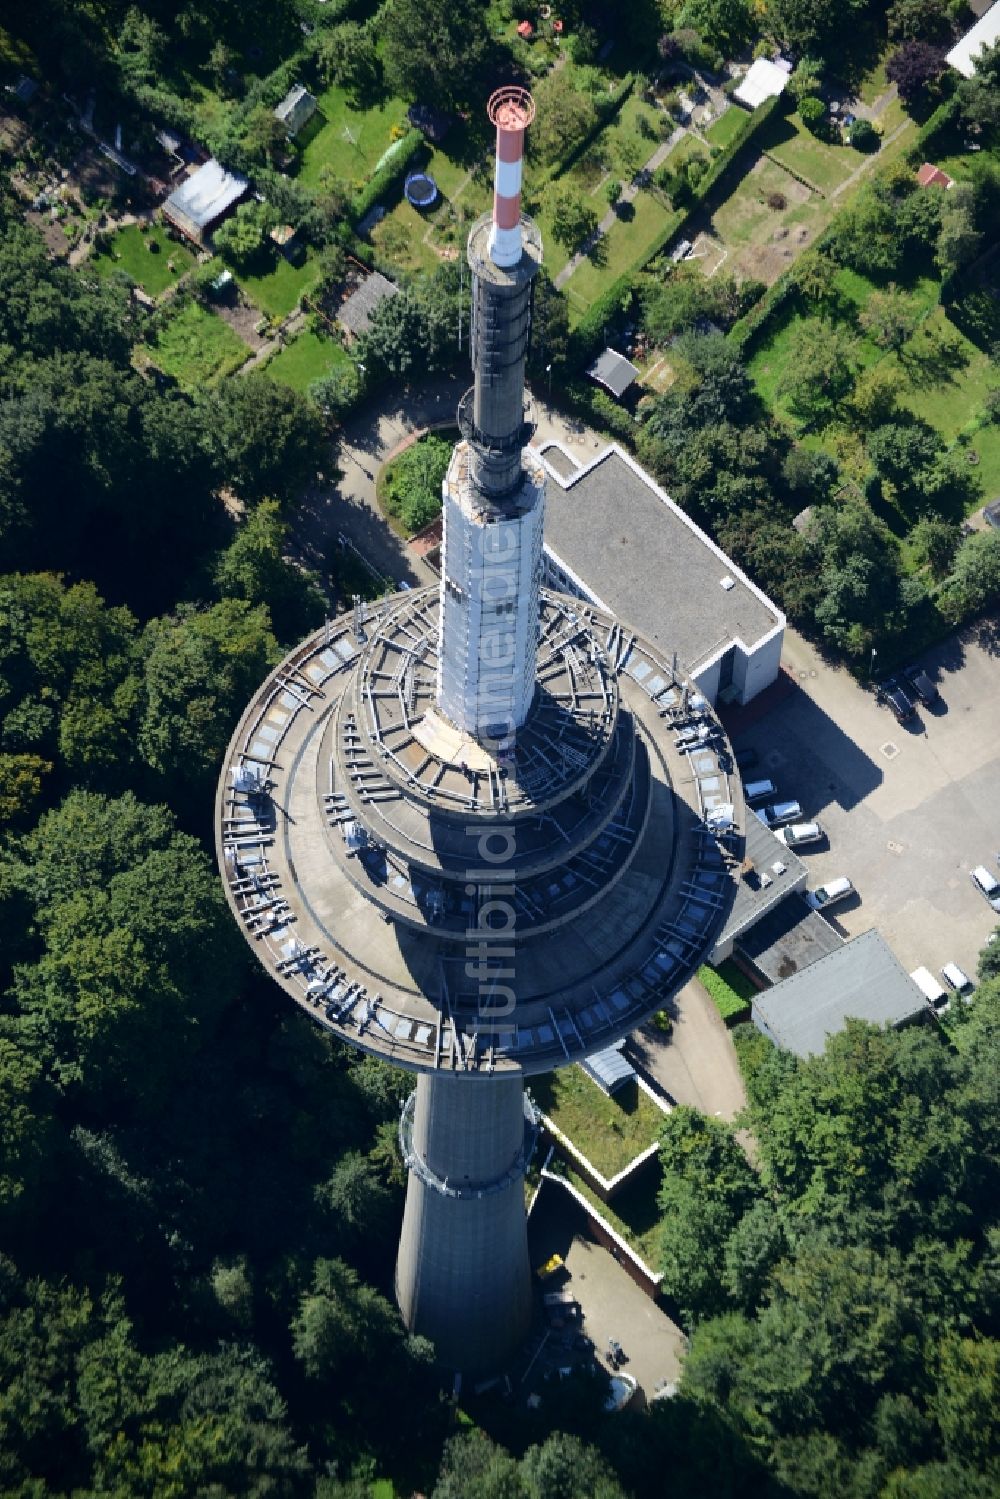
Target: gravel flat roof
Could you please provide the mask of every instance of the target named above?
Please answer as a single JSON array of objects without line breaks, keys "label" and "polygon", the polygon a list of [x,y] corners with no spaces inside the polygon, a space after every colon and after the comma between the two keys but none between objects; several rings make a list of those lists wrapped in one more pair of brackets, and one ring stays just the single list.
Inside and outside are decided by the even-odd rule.
[{"label": "gravel flat roof", "polygon": [[613,444],[591,464],[566,478],[547,462],[551,479],[546,489],[546,546],[623,622],[670,654],[676,650],[680,666],[690,674],[737,638],[750,650],[785,620],[778,610],[627,454]]}]

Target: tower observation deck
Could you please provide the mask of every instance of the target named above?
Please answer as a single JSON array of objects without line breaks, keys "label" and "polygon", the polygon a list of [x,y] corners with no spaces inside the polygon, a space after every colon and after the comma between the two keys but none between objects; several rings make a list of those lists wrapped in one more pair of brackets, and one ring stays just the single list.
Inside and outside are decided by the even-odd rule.
[{"label": "tower observation deck", "polygon": [[524,1171],[534,1134],[522,1081],[611,1045],[669,1000],[710,949],[733,900],[745,809],[726,740],[709,707],[660,652],[602,609],[540,588],[545,466],[527,445],[523,382],[533,279],[541,259],[541,238],[519,209],[521,145],[535,106],[523,90],[502,90],[489,104],[498,135],[495,209],[471,230],[474,385],[458,408],[461,433],[444,484],[444,547],[441,588],[407,591],[333,621],[298,646],[261,686],[232,738],[216,801],[216,847],[230,904],[252,947],[291,999],[336,1037],[418,1074],[399,1129],[409,1177],[395,1283],[407,1326],[433,1340],[443,1364],[474,1374],[498,1369],[527,1331],[533,1309],[524,1208]]}]

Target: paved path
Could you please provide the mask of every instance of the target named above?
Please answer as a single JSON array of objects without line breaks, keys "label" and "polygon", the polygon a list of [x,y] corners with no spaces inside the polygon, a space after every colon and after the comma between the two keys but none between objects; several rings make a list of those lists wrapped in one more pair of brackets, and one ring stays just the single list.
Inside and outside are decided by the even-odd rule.
[{"label": "paved path", "polygon": [[[623,189],[619,203],[631,203],[650,176],[659,167],[686,132],[685,126],[677,126],[666,141],[662,142],[643,166]],[[619,216],[613,207],[603,217],[595,230],[578,252],[574,254],[554,279],[554,286],[561,289],[581,263],[587,258],[594,247],[613,227]]]},{"label": "paved path", "polygon": [[676,996],[670,1008],[674,1019],[673,1031],[668,1038],[650,1026],[642,1027],[629,1040],[629,1053],[677,1103],[691,1105],[710,1115],[730,1121],[746,1106],[746,1095],[735,1052],[729,1032],[705,988],[697,979],[692,979]]}]

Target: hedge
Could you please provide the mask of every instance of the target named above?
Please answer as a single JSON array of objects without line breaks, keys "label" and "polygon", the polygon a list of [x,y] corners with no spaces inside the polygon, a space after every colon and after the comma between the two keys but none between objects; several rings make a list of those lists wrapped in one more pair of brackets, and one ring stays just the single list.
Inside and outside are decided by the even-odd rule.
[{"label": "hedge", "polygon": [[751,139],[782,105],[780,97],[772,97],[747,116],[739,131],[715,159],[709,169],[693,190],[690,203],[674,211],[656,238],[628,272],[624,273],[592,306],[571,335],[568,360],[571,367],[579,369],[599,351],[606,322],[617,313],[625,297],[636,290],[636,274],[651,262],[662,250],[678,236],[692,213],[704,204],[710,193]]},{"label": "hedge", "polygon": [[619,112],[634,89],[636,78],[631,72],[622,80],[617,89],[611,96],[595,104],[596,116],[594,124],[581,139],[573,144],[553,163],[540,174],[533,185],[538,190],[545,184],[565,174],[580,158],[606,126]]},{"label": "hedge", "polygon": [[364,217],[377,202],[398,184],[404,173],[424,145],[424,137],[420,129],[412,128],[392,148],[391,158],[370,179],[352,202],[349,215],[356,222]]},{"label": "hedge", "polygon": [[930,159],[931,149],[938,137],[945,134],[957,126],[961,113],[960,99],[956,94],[937,107],[920,129],[913,145],[906,153],[906,158],[909,164],[918,167],[926,160]]}]

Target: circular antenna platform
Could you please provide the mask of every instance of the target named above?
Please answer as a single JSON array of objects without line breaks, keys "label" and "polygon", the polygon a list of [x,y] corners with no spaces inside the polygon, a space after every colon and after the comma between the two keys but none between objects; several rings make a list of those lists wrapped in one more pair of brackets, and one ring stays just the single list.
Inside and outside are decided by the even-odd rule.
[{"label": "circular antenna platform", "polygon": [[522,87],[511,85],[499,89],[492,94],[487,104],[487,113],[490,120],[499,130],[518,131],[526,129],[534,119],[536,110],[535,102],[530,92]]},{"label": "circular antenna platform", "polygon": [[422,210],[431,207],[438,199],[439,191],[435,180],[430,174],[419,172],[410,174],[405,180],[404,193],[407,200],[412,206]]}]

